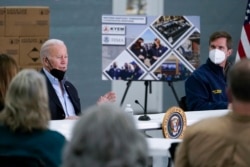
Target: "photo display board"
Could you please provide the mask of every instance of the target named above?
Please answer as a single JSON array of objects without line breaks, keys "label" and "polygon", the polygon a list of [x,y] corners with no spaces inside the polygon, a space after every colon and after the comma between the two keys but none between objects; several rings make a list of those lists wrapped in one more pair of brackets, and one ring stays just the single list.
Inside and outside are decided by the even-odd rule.
[{"label": "photo display board", "polygon": [[200,16],[134,16],[111,15],[102,15],[102,80],[136,80],[167,81],[178,81],[185,80],[200,64]]}]

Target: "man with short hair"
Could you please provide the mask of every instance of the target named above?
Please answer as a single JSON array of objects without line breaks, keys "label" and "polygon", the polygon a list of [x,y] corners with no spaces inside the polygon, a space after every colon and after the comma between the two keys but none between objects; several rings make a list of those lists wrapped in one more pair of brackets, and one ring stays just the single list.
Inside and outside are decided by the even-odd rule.
[{"label": "man with short hair", "polygon": [[223,31],[214,32],[210,37],[209,42],[209,57],[206,62],[206,63],[194,71],[190,77],[186,80],[185,84],[186,100],[187,110],[190,111],[209,110],[222,109],[226,109],[228,105],[228,101],[226,93],[226,86],[227,88],[226,79],[226,74],[230,65],[230,64],[227,60],[232,53],[232,37],[227,32]]}]

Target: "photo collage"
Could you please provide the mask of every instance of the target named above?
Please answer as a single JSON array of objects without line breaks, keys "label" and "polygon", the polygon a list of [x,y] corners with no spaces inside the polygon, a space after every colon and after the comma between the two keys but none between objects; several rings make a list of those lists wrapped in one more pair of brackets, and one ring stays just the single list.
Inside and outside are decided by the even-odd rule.
[{"label": "photo collage", "polygon": [[140,16],[104,15],[102,17],[102,80],[134,80],[169,81],[178,81],[185,80],[200,64],[200,16]]}]

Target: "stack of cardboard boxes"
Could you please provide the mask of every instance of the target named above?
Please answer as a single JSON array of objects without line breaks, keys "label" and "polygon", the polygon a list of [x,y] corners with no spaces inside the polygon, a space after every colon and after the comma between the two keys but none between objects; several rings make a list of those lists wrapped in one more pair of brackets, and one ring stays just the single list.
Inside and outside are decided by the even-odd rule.
[{"label": "stack of cardboard boxes", "polygon": [[35,6],[7,6],[3,7],[0,7],[0,53],[4,53],[13,57],[16,61],[20,69],[28,68],[32,68],[38,70],[40,70],[42,66],[40,58],[40,50],[41,46],[49,37],[49,20],[50,12],[49,7],[39,6],[33,7]]}]

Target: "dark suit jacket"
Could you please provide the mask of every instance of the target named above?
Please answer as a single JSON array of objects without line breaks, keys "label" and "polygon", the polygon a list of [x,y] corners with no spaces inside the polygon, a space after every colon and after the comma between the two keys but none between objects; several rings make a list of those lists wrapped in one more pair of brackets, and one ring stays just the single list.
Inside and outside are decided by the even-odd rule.
[{"label": "dark suit jacket", "polygon": [[[56,120],[65,119],[65,113],[57,95],[52,85],[47,77],[45,73],[42,68],[41,72],[45,77],[47,81],[48,94],[49,98],[49,105],[50,109],[51,117],[52,120]],[[78,95],[78,93],[76,89],[73,85],[73,84],[66,80],[64,85],[67,92],[75,110],[76,115],[79,115],[81,111],[80,99]]]}]

